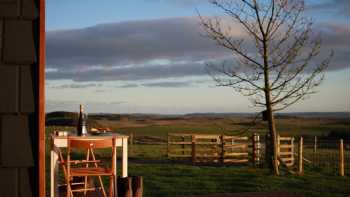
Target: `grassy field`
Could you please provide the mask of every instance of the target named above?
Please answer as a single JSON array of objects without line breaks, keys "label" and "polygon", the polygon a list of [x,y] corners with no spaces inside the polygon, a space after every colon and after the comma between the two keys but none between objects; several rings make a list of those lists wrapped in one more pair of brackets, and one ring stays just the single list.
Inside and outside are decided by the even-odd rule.
[{"label": "grassy field", "polygon": [[[266,131],[266,123],[258,121],[249,131],[243,132],[250,125],[251,119],[245,118],[194,118],[160,119],[144,118],[146,119],[111,120],[107,118],[103,118],[95,121],[100,125],[125,134],[133,134],[135,140],[135,144],[129,146],[129,175],[136,175],[144,177],[145,191],[145,196],[156,197],[188,196],[197,194],[202,195],[210,193],[222,193],[260,191],[285,191],[296,192],[297,195],[312,196],[345,196],[350,195],[350,176],[338,177],[335,172],[324,171],[306,166],[305,174],[303,176],[289,175],[283,170],[284,175],[279,177],[272,176],[268,170],[264,169],[256,169],[249,165],[245,166],[234,166],[230,165],[222,166],[194,166],[168,159],[167,156],[165,141],[168,133],[188,133],[221,134],[234,135],[238,133],[245,135],[251,135],[254,131],[264,135]],[[277,120],[277,127],[281,135],[327,136],[333,131],[341,131],[346,133],[350,133],[350,121],[340,121],[335,119],[303,118],[285,118]],[[74,127],[57,127],[51,126],[46,128],[48,136],[54,130],[74,130]],[[47,142],[47,164],[49,164],[49,146]],[[145,142],[150,144],[139,144]]]}]

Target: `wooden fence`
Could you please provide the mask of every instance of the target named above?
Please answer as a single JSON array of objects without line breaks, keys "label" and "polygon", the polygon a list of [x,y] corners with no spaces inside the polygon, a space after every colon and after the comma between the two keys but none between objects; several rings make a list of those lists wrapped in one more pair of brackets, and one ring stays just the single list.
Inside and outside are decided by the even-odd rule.
[{"label": "wooden fence", "polygon": [[[268,147],[270,143],[268,137],[264,137],[262,141],[258,134],[254,134],[250,137],[244,136],[213,135],[193,134],[183,134],[178,133],[174,134],[168,134],[168,158],[183,158],[191,161],[194,163],[202,163],[206,162],[217,163],[221,163],[246,164],[251,163],[256,166],[265,165],[267,160],[265,158],[269,157]],[[315,137],[308,139],[304,142],[304,138],[300,137],[296,141],[294,137],[279,136],[277,141],[279,160],[279,164],[287,167],[292,174],[296,171],[301,175],[304,171],[304,165],[308,165],[317,169],[332,170],[341,176],[343,176],[350,173],[350,150],[350,140],[346,141],[335,139],[319,139]]]},{"label": "wooden fence", "polygon": [[312,137],[306,137],[303,149],[304,151],[304,157],[307,162],[304,164],[311,167],[311,169],[320,170],[330,173],[337,174],[340,176],[350,175],[350,140],[346,140],[333,138],[319,137],[316,136]]},{"label": "wooden fence", "polygon": [[216,163],[247,163],[251,161],[255,164],[258,164],[260,161],[260,150],[261,146],[260,144],[258,135],[254,135],[253,138],[236,136],[218,135],[187,134],[180,134],[168,134],[168,157],[173,158],[190,158],[193,163],[213,162]]},{"label": "wooden fence", "polygon": [[277,140],[278,153],[282,161],[286,166],[290,167],[294,165],[295,163],[294,154],[295,156],[294,149],[294,137],[282,137],[278,135]]},{"label": "wooden fence", "polygon": [[[245,164],[250,162],[257,166],[262,165],[262,158],[263,148],[267,146],[263,143],[261,143],[260,136],[255,133],[250,137],[244,136],[213,135],[173,133],[175,134],[168,134],[168,158],[185,158],[190,159],[194,163],[206,163],[204,162]],[[294,141],[294,137],[282,137],[278,136],[278,150],[282,163],[289,167],[293,166],[295,164]]]}]

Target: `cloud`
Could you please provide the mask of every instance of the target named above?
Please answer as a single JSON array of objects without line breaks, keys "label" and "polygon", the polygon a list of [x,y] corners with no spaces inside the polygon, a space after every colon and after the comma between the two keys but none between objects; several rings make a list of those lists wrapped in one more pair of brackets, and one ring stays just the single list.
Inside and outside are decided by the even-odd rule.
[{"label": "cloud", "polygon": [[140,86],[137,84],[123,84],[125,85],[115,86],[118,88],[135,88]]},{"label": "cloud", "polygon": [[324,23],[319,26],[320,32],[321,30],[322,42],[322,48],[326,51],[334,50],[335,54],[330,65],[330,70],[337,70],[346,68],[350,68],[350,63],[349,65],[350,59],[349,55],[350,53],[350,36],[349,38],[350,32],[350,27],[345,24],[329,23]]},{"label": "cloud", "polygon": [[350,11],[349,13],[350,7],[350,1],[348,0],[332,0],[328,1],[320,1],[316,3],[311,3],[307,6],[310,10],[323,11],[330,11],[334,12],[335,15],[339,15],[339,14],[347,17],[350,16]]},{"label": "cloud", "polygon": [[87,88],[94,87],[102,87],[102,84],[96,84],[92,83],[86,84],[81,84],[73,83],[71,84],[66,84],[54,86],[49,86],[49,88],[58,89],[68,89],[66,88],[77,89]]},{"label": "cloud", "polygon": [[183,81],[181,82],[157,82],[147,83],[143,83],[142,86],[149,87],[154,87],[171,88],[176,88],[187,87],[191,85],[191,82],[189,81]]},{"label": "cloud", "polygon": [[[186,17],[182,18],[175,18],[102,24],[87,28],[47,32],[47,80],[62,79],[68,79],[81,82],[96,81],[123,81],[146,80],[173,78],[181,78],[191,76],[206,76],[205,68],[205,62],[231,57],[229,51],[220,47],[216,43],[201,35],[201,28],[198,24],[198,17]],[[350,28],[342,24],[330,23],[324,23],[315,25],[316,31],[322,31],[323,43],[322,48],[328,50],[335,49],[335,56],[331,65],[330,70],[348,68],[350,49]],[[234,34],[231,35],[235,38],[243,38],[241,27],[233,24]]]},{"label": "cloud", "polygon": [[192,6],[201,4],[205,3],[208,4],[209,2],[209,0],[146,0],[146,2],[150,2],[155,3],[153,2],[162,3],[170,3],[179,5],[184,6]]},{"label": "cloud", "polygon": [[188,87],[192,85],[194,83],[199,83],[199,80],[195,80],[193,81],[187,80],[189,81],[165,81],[151,82],[138,84],[136,83],[129,83],[122,85],[116,86],[114,87],[121,88],[129,88],[146,87],[152,87],[169,88],[177,88]]},{"label": "cloud", "polygon": [[57,100],[48,100],[44,103],[46,103],[46,112],[59,111],[78,111],[80,103],[81,104],[85,105],[85,109],[88,113],[93,112],[112,112],[119,111],[116,109],[118,109],[123,105],[127,103],[128,102],[122,101],[107,102],[89,101],[84,101],[65,100],[61,101]]},{"label": "cloud", "polygon": [[169,19],[164,19],[141,21],[102,24],[87,28],[59,31],[51,31],[47,32],[47,64],[49,68],[56,68],[60,69],[63,67],[70,69],[75,68],[83,68],[89,66],[103,65],[104,66],[138,64],[155,59],[184,60],[196,60],[211,57],[215,57],[222,54],[224,50],[217,46],[211,41],[200,35],[201,31],[196,18],[173,18]]},{"label": "cloud", "polygon": [[127,67],[108,69],[91,70],[81,71],[72,71],[68,69],[60,69],[56,72],[51,72],[46,74],[48,79],[70,79],[81,82],[84,81],[119,81],[142,80],[162,79],[167,78],[177,78],[189,76],[199,76],[206,75],[205,69],[205,65],[202,63],[189,63],[187,64],[178,64],[149,66],[133,67]]}]

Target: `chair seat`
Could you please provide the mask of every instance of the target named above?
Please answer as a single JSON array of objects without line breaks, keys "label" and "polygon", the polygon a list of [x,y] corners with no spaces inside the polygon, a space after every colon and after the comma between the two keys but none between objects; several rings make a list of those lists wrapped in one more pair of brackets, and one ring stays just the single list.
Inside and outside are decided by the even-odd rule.
[{"label": "chair seat", "polygon": [[113,173],[111,169],[109,168],[71,168],[70,171],[71,176],[100,176],[109,175],[113,175]]}]

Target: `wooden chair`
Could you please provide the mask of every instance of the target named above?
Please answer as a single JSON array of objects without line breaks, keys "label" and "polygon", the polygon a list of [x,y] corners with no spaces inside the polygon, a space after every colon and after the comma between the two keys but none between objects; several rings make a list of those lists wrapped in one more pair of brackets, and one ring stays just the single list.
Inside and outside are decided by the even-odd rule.
[{"label": "wooden chair", "polygon": [[[84,195],[86,195],[87,191],[93,191],[97,189],[95,187],[89,188],[87,184],[87,178],[91,176],[98,177],[100,187],[98,188],[102,190],[103,196],[107,197],[106,192],[104,188],[101,176],[109,176],[110,183],[109,188],[109,197],[114,197],[114,191],[116,175],[115,173],[116,169],[116,150],[115,152],[116,138],[102,139],[97,138],[93,139],[89,138],[73,137],[68,137],[67,156],[66,161],[60,161],[63,165],[63,169],[65,176],[67,188],[67,197],[73,197],[73,192],[84,192]],[[112,151],[111,167],[102,167],[98,165],[102,162],[96,159],[94,152],[95,149],[105,149],[110,147]],[[71,154],[74,150],[82,150],[87,151],[86,160],[71,160]],[[84,177],[84,188],[80,189],[72,189],[72,185],[75,185],[72,181],[74,177]]]}]

